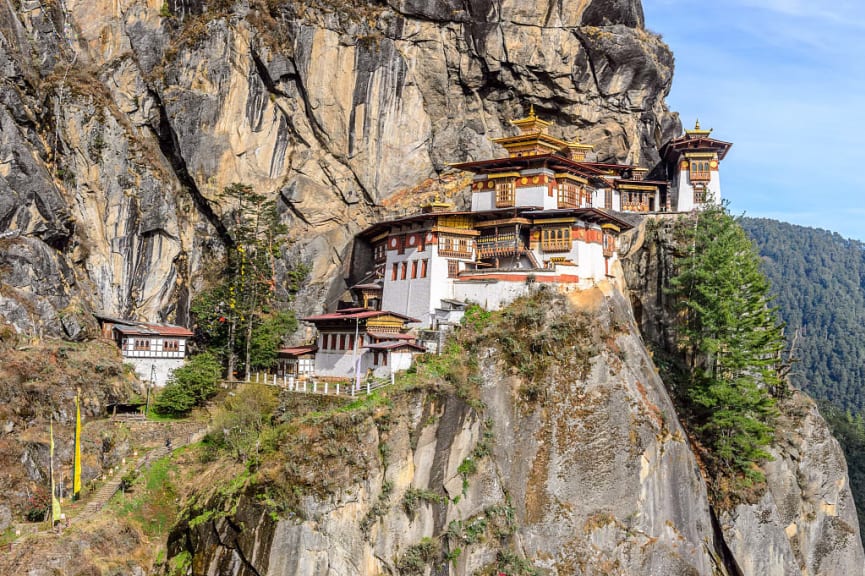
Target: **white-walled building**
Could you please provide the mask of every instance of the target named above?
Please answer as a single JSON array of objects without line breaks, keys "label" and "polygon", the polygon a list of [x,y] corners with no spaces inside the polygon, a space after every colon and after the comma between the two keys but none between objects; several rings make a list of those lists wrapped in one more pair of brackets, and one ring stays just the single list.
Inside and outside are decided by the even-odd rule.
[{"label": "white-walled building", "polygon": [[[349,283],[360,308],[308,318],[320,331],[315,363],[316,374],[347,377],[369,371],[383,372],[379,352],[401,350],[409,359],[419,348],[409,335],[372,342],[359,321],[371,322],[373,310],[395,322],[417,329],[436,331],[457,322],[469,301],[496,310],[542,283],[563,291],[587,287],[611,275],[618,256],[618,234],[631,225],[619,214],[690,211],[711,200],[721,200],[717,168],[731,144],[708,138],[709,132],[697,127],[661,148],[662,161],[652,172],[641,166],[599,162],[586,159],[593,146],[559,139],[547,133],[550,123],[539,119],[532,110],[528,117],[511,122],[521,133],[493,140],[507,151],[507,156],[451,165],[472,173],[470,211],[455,211],[452,205],[438,200],[421,207],[418,213],[373,225],[356,236]],[[395,356],[388,358],[393,371]]]},{"label": "white-walled building", "polygon": [[317,330],[314,360],[314,377],[321,378],[359,380],[368,376],[385,377],[396,371],[410,366],[412,357],[426,350],[416,344],[414,336],[406,332],[409,323],[416,323],[417,319],[394,312],[361,308],[348,308],[329,313],[303,318],[305,322],[313,323]]},{"label": "white-walled building", "polygon": [[670,178],[669,193],[672,205],[676,207],[676,211],[685,212],[702,206],[709,202],[720,203],[722,199],[720,181],[720,164],[733,144],[708,137],[712,130],[702,130],[698,120],[693,130],[686,130],[684,135],[665,144],[660,151],[666,171]]},{"label": "white-walled building", "polygon": [[98,315],[97,319],[100,324],[103,336],[113,340],[120,348],[123,361],[132,365],[141,380],[157,387],[165,386],[174,370],[184,364],[187,350],[187,341],[194,333],[181,326],[124,320]]}]

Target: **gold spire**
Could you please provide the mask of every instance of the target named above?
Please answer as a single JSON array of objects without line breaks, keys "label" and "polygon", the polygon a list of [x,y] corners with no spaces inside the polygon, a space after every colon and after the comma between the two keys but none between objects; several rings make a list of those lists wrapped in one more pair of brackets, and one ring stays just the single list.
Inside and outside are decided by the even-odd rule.
[{"label": "gold spire", "polygon": [[552,122],[545,121],[538,118],[535,112],[533,104],[530,104],[530,110],[528,116],[520,119],[510,121],[511,124],[519,128],[523,134],[532,133],[545,133],[548,126],[552,125]]},{"label": "gold spire", "polygon": [[685,130],[685,135],[692,137],[704,137],[709,135],[712,131],[712,129],[705,130],[701,128],[699,117],[696,120],[694,129],[690,130]]}]

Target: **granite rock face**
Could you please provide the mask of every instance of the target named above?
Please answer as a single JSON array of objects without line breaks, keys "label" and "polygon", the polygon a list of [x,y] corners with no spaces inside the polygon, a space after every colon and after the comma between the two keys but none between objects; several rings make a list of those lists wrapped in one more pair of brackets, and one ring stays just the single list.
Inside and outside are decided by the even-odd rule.
[{"label": "granite rock face", "polygon": [[[555,122],[554,134],[596,143],[600,160],[657,159],[657,144],[678,132],[678,120],[663,104],[672,76],[672,54],[658,38],[644,29],[640,2],[624,0],[568,0],[564,2],[414,1],[229,3],[81,0],[53,3],[28,0],[0,5],[0,65],[7,80],[0,90],[0,233],[12,232],[44,244],[79,280],[71,290],[87,306],[110,314],[184,323],[203,268],[221,254],[231,232],[222,219],[228,208],[218,195],[229,184],[240,181],[277,200],[293,241],[286,250],[283,269],[302,262],[313,270],[298,303],[306,310],[318,309],[341,293],[345,258],[354,234],[387,212],[390,198],[428,178],[440,178],[450,162],[485,158],[497,153],[489,139],[509,133],[508,119],[521,116],[532,103],[539,114]],[[18,293],[16,313],[8,318],[20,332],[33,332],[36,325],[54,326],[64,301]],[[0,270],[0,287],[10,281]]]},{"label": "granite rock face", "polygon": [[[549,318],[560,318],[562,313],[588,314],[595,344],[587,345],[585,370],[571,365],[555,369],[544,382],[545,391],[536,397],[525,393],[526,382],[503,363],[500,351],[493,345],[481,360],[480,409],[449,392],[404,394],[389,410],[353,423],[353,444],[335,458],[323,457],[311,485],[325,488],[325,495],[308,488],[296,511],[274,520],[264,512],[261,497],[242,497],[229,516],[203,522],[180,522],[168,543],[173,555],[189,550],[196,574],[258,575],[485,574],[504,558],[518,558],[546,574],[599,574],[710,575],[727,573],[714,556],[715,537],[704,483],[671,404],[637,331],[625,300],[617,290],[605,286],[574,297],[569,306],[562,295],[552,302]],[[351,474],[347,462],[364,462],[363,471]],[[230,506],[211,502],[217,511]],[[327,442],[320,436],[307,442]],[[333,425],[322,420],[321,429]]]},{"label": "granite rock face", "polygon": [[[843,452],[811,399],[801,392],[794,392],[791,398],[780,400],[775,442],[767,449],[773,459],[763,464],[767,487],[756,502],[739,504],[732,509],[718,510],[717,516],[724,543],[731,557],[730,564],[743,575],[834,574],[865,574],[865,560]],[[678,216],[652,217],[622,237],[623,267],[630,301],[641,332],[648,343],[657,350],[676,351],[672,298],[663,290],[672,271],[676,247],[674,232]]]}]

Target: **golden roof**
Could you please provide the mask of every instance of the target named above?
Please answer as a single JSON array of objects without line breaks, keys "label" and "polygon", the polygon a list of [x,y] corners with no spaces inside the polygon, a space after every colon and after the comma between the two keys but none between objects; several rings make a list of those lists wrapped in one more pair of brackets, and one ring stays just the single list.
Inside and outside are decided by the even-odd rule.
[{"label": "golden roof", "polygon": [[551,122],[542,120],[536,116],[533,105],[531,105],[529,115],[523,118],[515,120],[511,120],[510,123],[520,129],[522,133],[533,133],[537,132],[544,133],[546,132],[546,128],[553,124]]},{"label": "golden roof", "polygon": [[686,135],[694,137],[708,136],[712,131],[712,129],[705,130],[701,129],[699,119],[697,119],[695,125],[694,129],[690,130],[685,130]]}]

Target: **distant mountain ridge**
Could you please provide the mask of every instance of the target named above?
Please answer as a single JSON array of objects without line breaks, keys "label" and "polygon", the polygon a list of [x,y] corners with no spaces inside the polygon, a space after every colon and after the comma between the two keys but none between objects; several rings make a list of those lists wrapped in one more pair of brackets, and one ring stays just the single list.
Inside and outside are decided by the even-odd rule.
[{"label": "distant mountain ridge", "polygon": [[826,400],[846,410],[857,412],[865,411],[865,244],[825,230],[805,227],[763,218],[741,218],[741,224],[754,241],[763,259],[764,269],[772,284],[780,314],[787,325],[788,339],[792,342],[794,355],[798,360],[791,374],[792,382],[819,400]]}]

